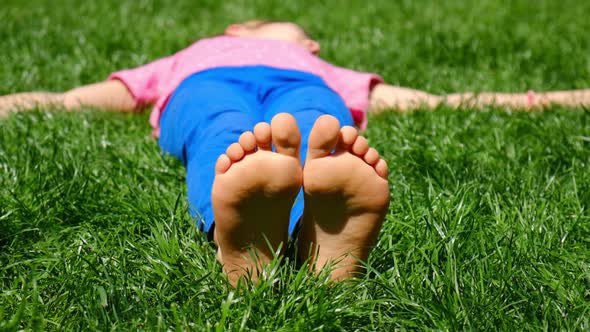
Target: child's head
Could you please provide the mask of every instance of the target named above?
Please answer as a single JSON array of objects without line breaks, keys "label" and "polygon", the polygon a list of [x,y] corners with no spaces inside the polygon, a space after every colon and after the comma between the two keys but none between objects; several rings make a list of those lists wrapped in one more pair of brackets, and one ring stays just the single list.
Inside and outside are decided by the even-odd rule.
[{"label": "child's head", "polygon": [[227,27],[224,34],[231,36],[281,40],[296,44],[304,48],[314,54],[318,54],[320,50],[320,46],[319,43],[311,39],[299,25],[289,22],[279,22],[256,20],[255,20],[237,24],[233,24]]}]

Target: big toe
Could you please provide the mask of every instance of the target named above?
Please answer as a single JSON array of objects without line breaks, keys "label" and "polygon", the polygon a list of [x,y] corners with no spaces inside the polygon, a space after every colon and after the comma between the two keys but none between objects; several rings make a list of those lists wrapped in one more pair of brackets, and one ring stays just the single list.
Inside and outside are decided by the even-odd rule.
[{"label": "big toe", "polygon": [[308,149],[307,160],[325,157],[331,153],[338,143],[340,131],[340,123],[335,117],[328,115],[323,115],[317,119],[310,133],[308,141]]},{"label": "big toe", "polygon": [[300,131],[297,125],[296,120],[293,116],[287,113],[280,113],[273,117],[271,122],[272,142],[277,153],[288,156],[299,158],[299,154],[301,139]]}]

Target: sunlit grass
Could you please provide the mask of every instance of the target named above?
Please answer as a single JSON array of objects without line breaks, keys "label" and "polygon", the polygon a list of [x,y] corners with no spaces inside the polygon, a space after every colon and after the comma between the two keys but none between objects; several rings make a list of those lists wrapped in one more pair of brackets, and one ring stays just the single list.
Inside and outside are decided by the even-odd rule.
[{"label": "sunlit grass", "polygon": [[[392,204],[377,248],[369,259],[367,276],[351,283],[329,284],[324,275],[313,277],[287,258],[273,262],[260,285],[231,289],[222,275],[213,249],[188,217],[182,164],[161,155],[147,123],[147,115],[101,114],[90,109],[78,114],[41,110],[0,121],[0,330],[39,329],[92,330],[125,329],[270,330],[325,330],[464,329],[491,330],[590,329],[590,168],[590,115],[587,111],[555,108],[543,114],[507,113],[500,109],[454,111],[443,108],[433,112],[417,111],[403,116],[395,113],[371,117],[367,136],[389,162]],[[389,82],[442,93],[458,90],[493,90],[515,91],[590,87],[590,21],[582,13],[590,11],[590,4],[583,1],[482,1],[470,4],[462,1],[339,2],[219,1],[22,1],[6,0],[0,8],[0,94],[32,90],[62,90],[104,79],[113,70],[136,66],[180,49],[199,37],[218,33],[228,23],[254,17],[284,18],[300,21],[322,44],[322,56],[338,65],[381,73]]]}]

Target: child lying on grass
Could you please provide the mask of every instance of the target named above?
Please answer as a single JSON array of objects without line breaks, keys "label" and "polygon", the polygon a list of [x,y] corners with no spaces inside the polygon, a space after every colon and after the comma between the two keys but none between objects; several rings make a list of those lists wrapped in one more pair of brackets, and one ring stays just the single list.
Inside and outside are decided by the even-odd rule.
[{"label": "child lying on grass", "polygon": [[[366,126],[366,110],[396,109],[401,111],[416,107],[434,108],[441,104],[474,107],[497,105],[520,109],[542,108],[554,103],[569,106],[590,106],[590,90],[515,94],[486,93],[437,96],[420,91],[385,84],[379,76],[334,66],[317,57],[321,46],[309,37],[298,25],[288,22],[251,21],[229,26],[223,36],[203,39],[176,54],[137,68],[112,73],[107,81],[80,87],[64,93],[26,93],[0,97],[0,115],[37,106],[60,106],[73,111],[85,105],[105,110],[134,111],[153,105],[150,120],[162,150],[179,158],[185,165],[190,213],[197,218],[199,228],[206,232],[218,247],[218,259],[233,286],[244,276],[256,278],[259,267],[272,259],[275,250],[283,248],[289,237],[297,238],[298,258],[309,263],[312,270],[318,271],[330,262],[334,262],[331,277],[335,280],[345,279],[363,271],[358,262],[366,259],[375,243],[389,205],[389,191],[386,163],[356,130]],[[253,259],[248,249],[254,249],[257,259]]]}]

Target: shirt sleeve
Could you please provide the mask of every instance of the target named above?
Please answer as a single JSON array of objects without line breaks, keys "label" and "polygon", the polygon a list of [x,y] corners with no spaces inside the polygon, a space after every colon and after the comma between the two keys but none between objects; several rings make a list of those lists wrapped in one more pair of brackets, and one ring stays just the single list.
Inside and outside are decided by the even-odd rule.
[{"label": "shirt sleeve", "polygon": [[166,79],[166,76],[174,70],[176,55],[172,55],[133,69],[126,69],[114,72],[108,76],[108,80],[118,80],[125,84],[138,106],[142,106],[153,103],[160,97],[162,86]]},{"label": "shirt sleeve", "polygon": [[343,99],[350,111],[357,126],[364,130],[367,124],[367,112],[369,105],[369,100],[371,91],[377,84],[385,82],[378,74],[370,73],[360,72],[341,67],[333,66],[330,75],[333,79],[332,87]]}]

